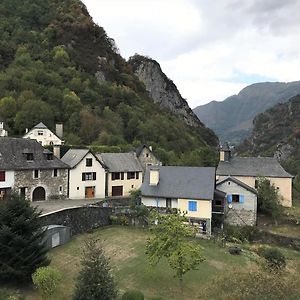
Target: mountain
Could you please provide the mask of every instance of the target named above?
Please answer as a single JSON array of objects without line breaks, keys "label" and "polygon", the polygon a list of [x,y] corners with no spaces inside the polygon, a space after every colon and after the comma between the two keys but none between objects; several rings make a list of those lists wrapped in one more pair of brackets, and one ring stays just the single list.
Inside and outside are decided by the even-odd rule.
[{"label": "mountain", "polygon": [[189,106],[187,102],[181,95],[173,81],[168,78],[163,72],[158,62],[148,57],[142,56],[137,54],[129,58],[129,62],[132,66],[135,74],[145,85],[146,89],[149,93],[152,99],[162,107],[167,109],[171,111],[180,117],[187,125],[197,127],[204,127],[200,120],[195,114]]},{"label": "mountain", "polygon": [[206,126],[214,130],[222,142],[227,141],[238,144],[238,143],[249,135],[253,126],[253,120],[255,116],[278,103],[285,102],[292,97],[300,93],[300,81],[293,82],[286,83],[278,82],[269,82],[252,84],[241,90],[239,94],[226,98],[224,101],[220,102],[213,101],[207,104],[195,108],[194,111],[196,114]]},{"label": "mountain", "polygon": [[[193,124],[186,121],[172,104],[163,108],[153,99],[145,86],[134,73],[132,64],[127,62],[120,56],[114,40],[107,35],[104,29],[94,23],[83,3],[77,0],[0,0],[0,116],[4,119],[11,130],[9,135],[23,135],[25,128],[29,128],[42,121],[52,130],[56,122],[63,122],[66,142],[72,145],[90,145],[110,151],[127,151],[143,143],[151,144],[156,153],[165,163],[198,165],[213,164],[215,157],[215,150],[218,140],[214,133],[195,119]],[[185,101],[185,108],[188,112],[188,107]]]}]

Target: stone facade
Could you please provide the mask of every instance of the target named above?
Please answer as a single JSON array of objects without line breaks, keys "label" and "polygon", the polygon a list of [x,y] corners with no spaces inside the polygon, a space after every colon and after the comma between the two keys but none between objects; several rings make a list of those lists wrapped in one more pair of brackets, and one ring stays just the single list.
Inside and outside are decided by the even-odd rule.
[{"label": "stone facade", "polygon": [[227,208],[227,210],[225,214],[225,222],[232,225],[245,226],[245,225],[254,226],[256,225],[256,211],[252,210],[240,209],[241,210],[231,209]]},{"label": "stone facade", "polygon": [[156,157],[151,150],[147,147],[143,147],[143,148],[139,155],[137,156],[144,170],[145,170],[148,165],[162,165],[162,164]]},{"label": "stone facade", "polygon": [[57,177],[54,177],[54,169],[49,169],[47,170],[38,170],[38,178],[34,178],[34,170],[21,170],[15,171],[15,181],[14,188],[17,192],[22,193],[21,189],[25,187],[25,197],[31,201],[33,201],[33,193],[36,188],[41,187],[45,190],[45,200],[56,199],[62,199],[67,197],[68,187],[68,169],[57,169]]}]

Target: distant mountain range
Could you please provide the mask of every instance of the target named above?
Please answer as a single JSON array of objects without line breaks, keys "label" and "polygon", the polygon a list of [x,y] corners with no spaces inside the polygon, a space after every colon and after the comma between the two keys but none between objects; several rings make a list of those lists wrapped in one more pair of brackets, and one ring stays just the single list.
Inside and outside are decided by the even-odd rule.
[{"label": "distant mountain range", "polygon": [[300,93],[300,81],[286,83],[276,82],[257,83],[246,87],[237,95],[230,96],[221,102],[213,101],[207,104],[195,108],[194,111],[200,120],[208,127],[214,130],[221,142],[228,141],[235,144],[239,143],[249,135],[253,127],[253,120],[258,114],[263,112],[277,104],[286,102],[292,97]]}]

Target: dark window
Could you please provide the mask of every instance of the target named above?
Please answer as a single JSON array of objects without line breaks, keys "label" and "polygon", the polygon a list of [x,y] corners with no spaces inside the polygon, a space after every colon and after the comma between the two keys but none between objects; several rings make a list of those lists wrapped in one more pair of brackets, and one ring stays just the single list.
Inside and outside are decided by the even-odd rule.
[{"label": "dark window", "polygon": [[118,172],[113,172],[112,175],[112,180],[119,180],[120,178],[120,173]]},{"label": "dark window", "polygon": [[38,130],[38,135],[41,136],[44,134],[43,130]]},{"label": "dark window", "polygon": [[33,158],[33,153],[27,153],[26,156],[27,161],[33,161],[34,157]]},{"label": "dark window", "polygon": [[124,172],[121,172],[121,180],[124,180]]},{"label": "dark window", "polygon": [[136,172],[136,179],[139,179],[139,172]]},{"label": "dark window", "polygon": [[39,178],[39,170],[34,170],[34,178]]},{"label": "dark window", "polygon": [[1,182],[5,181],[5,171],[0,171],[0,181],[3,181]]},{"label": "dark window", "polygon": [[59,186],[59,192],[62,192],[63,191],[62,186]]},{"label": "dark window", "polygon": [[77,187],[77,190],[79,190],[79,187]]},{"label": "dark window", "polygon": [[240,195],[232,195],[232,202],[237,203],[241,202],[239,201],[240,199]]},{"label": "dark window", "polygon": [[53,154],[52,153],[48,153],[47,156],[47,160],[53,160]]},{"label": "dark window", "polygon": [[82,174],[82,181],[96,180],[96,172],[85,172],[83,173]]},{"label": "dark window", "polygon": [[149,157],[149,153],[147,153],[146,155],[147,159]]},{"label": "dark window", "polygon": [[215,200],[215,205],[218,206],[222,206],[222,200]]},{"label": "dark window", "polygon": [[167,198],[166,201],[166,207],[168,208],[172,208],[172,199],[171,198]]},{"label": "dark window", "polygon": [[258,180],[256,178],[255,183],[255,189],[257,189],[259,184]]},{"label": "dark window", "polygon": [[135,172],[127,172],[127,179],[135,179]]},{"label": "dark window", "polygon": [[92,158],[86,158],[86,166],[88,167],[92,166]]},{"label": "dark window", "polygon": [[53,177],[58,177],[58,169],[53,169]]}]

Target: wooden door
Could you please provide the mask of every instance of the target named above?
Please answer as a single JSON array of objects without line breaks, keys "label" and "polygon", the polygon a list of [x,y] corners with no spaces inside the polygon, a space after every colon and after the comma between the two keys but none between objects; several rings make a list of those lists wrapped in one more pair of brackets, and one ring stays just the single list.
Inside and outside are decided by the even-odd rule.
[{"label": "wooden door", "polygon": [[95,188],[93,187],[86,187],[85,190],[85,198],[94,198]]},{"label": "wooden door", "polygon": [[123,196],[123,186],[113,186],[112,189],[112,196]]}]

